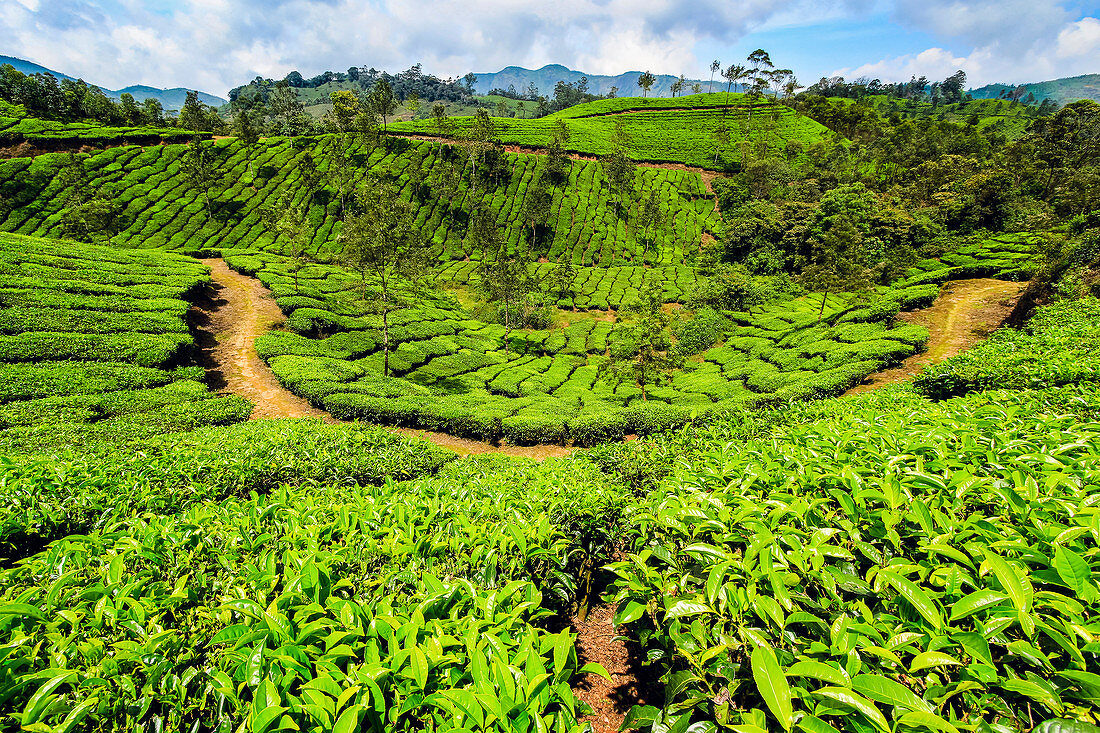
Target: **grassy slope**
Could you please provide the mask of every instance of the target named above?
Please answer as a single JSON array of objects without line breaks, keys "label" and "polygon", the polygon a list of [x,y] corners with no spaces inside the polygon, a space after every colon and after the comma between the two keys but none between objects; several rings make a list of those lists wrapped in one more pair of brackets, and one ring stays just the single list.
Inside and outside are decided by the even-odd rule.
[{"label": "grassy slope", "polygon": [[186,366],[194,340],[186,322],[187,298],[208,280],[205,267],[193,259],[169,253],[127,250],[0,234],[0,270],[3,274],[0,306],[0,449],[57,443],[60,433],[75,443],[121,435],[151,435],[237,421],[247,417],[252,405],[237,397],[217,398],[205,388],[202,368]]},{"label": "grassy slope", "polygon": [[[124,207],[121,232],[111,240],[122,246],[196,250],[223,247],[281,248],[260,223],[260,207],[288,193],[301,203],[306,198],[296,161],[310,152],[324,173],[330,162],[330,135],[305,142],[305,150],[296,149],[288,139],[270,138],[255,151],[256,190],[251,187],[244,150],[235,140],[218,140],[216,172],[224,183],[213,192],[218,212],[214,221],[206,217],[201,195],[183,182],[179,160],[186,146],[122,147],[76,157],[88,172],[94,186],[114,190]],[[568,258],[580,266],[616,261],[671,265],[682,263],[697,249],[704,232],[717,233],[720,223],[698,173],[640,169],[636,178],[639,193],[657,190],[666,222],[653,230],[653,244],[639,242],[638,234],[598,192],[607,185],[598,162],[573,162],[567,183],[554,189],[550,226],[537,245],[540,254],[554,261]],[[415,201],[420,231],[429,232],[441,262],[478,256],[465,239],[472,203],[468,171],[461,175],[456,193],[444,200],[440,193],[452,159],[440,145],[386,137],[385,144],[374,149],[356,148],[353,160],[358,181],[370,173],[388,176],[402,186],[405,198],[412,199],[408,170],[418,168],[427,174],[428,193]],[[57,236],[60,231],[60,211],[69,192],[60,188],[58,175],[71,158],[65,153],[0,162],[0,192],[10,203],[6,211],[0,207],[0,229],[38,236]],[[531,237],[519,216],[528,185],[546,164],[541,156],[507,155],[505,178],[490,191],[487,203],[510,243]],[[339,229],[337,192],[330,187],[313,198],[309,216],[315,228],[311,252],[328,252]]]},{"label": "grassy slope", "polygon": [[[566,149],[577,154],[597,156],[610,152],[616,116],[623,123],[630,139],[629,155],[636,160],[664,163],[675,163],[720,170],[736,163],[740,158],[738,140],[763,141],[770,147],[781,150],[792,141],[807,147],[832,135],[825,127],[781,105],[736,94],[730,95],[727,110],[725,94],[715,93],[656,99],[624,98],[603,100],[576,106],[550,116],[534,120],[494,119],[500,139],[506,144],[540,147],[549,146],[557,119],[565,120],[571,135]],[[393,131],[435,135],[438,131],[434,121],[421,120],[396,124]],[[730,127],[733,143],[721,151],[716,162],[714,133],[722,123]],[[473,118],[459,118],[453,121],[460,132],[468,128]]]}]

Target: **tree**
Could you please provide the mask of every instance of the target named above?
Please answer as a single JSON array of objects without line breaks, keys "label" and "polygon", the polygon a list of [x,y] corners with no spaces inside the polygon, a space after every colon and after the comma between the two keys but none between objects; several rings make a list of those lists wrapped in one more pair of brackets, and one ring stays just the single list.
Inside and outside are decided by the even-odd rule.
[{"label": "tree", "polygon": [[651,280],[647,280],[636,299],[624,308],[625,313],[635,317],[630,323],[622,324],[612,333],[616,338],[610,339],[609,358],[599,366],[598,372],[600,378],[617,384],[627,381],[631,382],[641,389],[643,401],[648,401],[647,385],[666,380],[671,372],[682,364],[682,359],[674,352],[669,328],[671,317],[663,310],[663,292],[660,285]]},{"label": "tree", "polygon": [[[762,96],[764,91],[767,87],[767,76],[765,72],[772,70],[774,66],[768,53],[762,49],[755,49],[747,58],[750,68],[749,74],[752,76],[752,84],[750,88],[750,95],[755,96]],[[751,120],[753,110],[750,105],[749,112],[749,119]]]},{"label": "tree", "polygon": [[466,90],[468,95],[474,95],[474,86],[477,80],[477,76],[473,72],[469,72],[462,78],[465,84]]},{"label": "tree", "polygon": [[529,273],[528,262],[517,253],[510,252],[495,223],[486,212],[476,212],[470,231],[474,246],[482,252],[482,260],[479,267],[480,287],[492,302],[498,303],[503,312],[503,320],[505,328],[504,344],[506,353],[510,353],[510,336],[517,319],[518,314],[529,294],[537,289]]},{"label": "tree", "polygon": [[540,175],[529,185],[522,206],[522,218],[531,231],[531,251],[535,250],[537,243],[538,231],[549,223],[552,211],[552,193],[544,178]]},{"label": "tree", "polygon": [[750,73],[746,66],[736,64],[732,64],[724,70],[722,74],[727,81],[727,90],[725,102],[726,111],[728,112],[729,100],[729,96],[733,85],[745,78]]},{"label": "tree", "polygon": [[633,190],[634,175],[636,167],[634,161],[627,155],[631,141],[620,116],[614,116],[614,132],[612,136],[612,151],[599,159],[607,178],[609,195],[614,199],[616,216],[619,216],[621,205]]},{"label": "tree", "polygon": [[871,288],[874,282],[873,269],[868,262],[864,236],[848,214],[841,214],[833,219],[830,226],[818,239],[810,262],[802,270],[798,280],[809,290],[822,292],[822,297],[818,315],[818,322],[822,318],[827,297],[832,292],[863,292]]},{"label": "tree", "polygon": [[282,130],[288,135],[296,135],[301,133],[306,125],[306,118],[303,105],[298,99],[296,92],[285,79],[276,83],[270,98],[270,107],[274,119],[282,121]]},{"label": "tree", "polygon": [[139,125],[143,122],[141,109],[138,107],[132,94],[128,93],[121,93],[119,100],[119,110],[126,122],[131,125]]},{"label": "tree", "polygon": [[235,103],[234,118],[234,130],[238,139],[244,148],[245,156],[252,187],[255,188],[255,174],[253,168],[253,153],[260,139],[259,131],[254,123],[253,117],[254,112],[241,103]]},{"label": "tree", "polygon": [[570,257],[567,255],[564,261],[554,265],[546,279],[549,292],[558,301],[575,299],[575,282],[577,275],[577,271]]},{"label": "tree", "polygon": [[393,115],[396,111],[398,103],[392,87],[387,80],[384,78],[375,83],[371,90],[368,100],[368,105],[371,110],[382,118],[384,131],[386,129],[387,121],[387,117]]},{"label": "tree", "polygon": [[164,119],[163,108],[159,100],[155,98],[148,98],[143,102],[142,109],[142,117],[145,124],[155,126],[160,126],[164,124]]},{"label": "tree", "polygon": [[60,189],[67,192],[62,203],[60,226],[65,237],[88,242],[105,233],[109,234],[112,226],[121,209],[120,205],[102,188],[93,188],[87,172],[80,160],[70,153],[69,162],[59,175]]},{"label": "tree", "polygon": [[943,93],[945,98],[948,103],[958,103],[962,101],[962,96],[966,81],[966,72],[959,70],[940,83],[940,88]]},{"label": "tree", "polygon": [[329,97],[332,108],[325,120],[329,128],[335,132],[348,133],[356,129],[356,120],[363,109],[359,97],[355,92],[348,90],[338,90],[330,93]]},{"label": "tree", "polygon": [[331,136],[326,143],[329,166],[327,172],[328,182],[335,188],[340,204],[340,218],[345,219],[350,197],[354,194],[355,184],[355,173],[350,156],[350,145],[344,134]]},{"label": "tree", "polygon": [[656,80],[654,75],[647,70],[640,75],[637,81],[637,85],[643,90],[643,97],[647,96],[648,91],[652,88]]},{"label": "tree", "polygon": [[686,81],[682,74],[679,78],[670,85],[670,90],[674,99],[679,93],[681,93],[686,83]]},{"label": "tree", "polygon": [[694,290],[689,297],[688,303],[691,308],[696,310],[707,307],[717,310],[743,311],[751,314],[751,309],[766,302],[766,292],[744,266],[739,264],[718,264],[710,275],[699,280]]},{"label": "tree", "polygon": [[194,190],[203,196],[208,218],[213,219],[211,192],[215,176],[214,172],[215,156],[212,144],[195,136],[188,145],[186,150],[181,158],[181,168],[188,185]]},{"label": "tree", "polygon": [[179,126],[184,129],[194,132],[203,131],[207,129],[204,105],[200,102],[196,91],[187,91],[184,104],[181,109],[179,119]]},{"label": "tree", "polygon": [[556,184],[562,184],[567,178],[570,165],[568,154],[565,148],[570,138],[569,128],[563,119],[558,118],[555,123],[547,158],[547,173],[551,181]]},{"label": "tree", "polygon": [[[414,300],[400,288],[401,281],[422,279],[429,261],[429,249],[414,228],[414,212],[411,206],[400,198],[399,191],[391,184],[371,178],[357,192],[357,212],[345,221],[338,239],[342,246],[339,260],[359,273],[362,294],[371,311],[382,317],[383,376],[389,376],[389,358],[390,350],[389,317],[392,312],[412,305]],[[373,290],[368,287],[368,277],[374,286]]]},{"label": "tree", "polygon": [[301,187],[306,188],[306,198],[307,204],[312,203],[313,197],[317,194],[317,190],[321,184],[321,173],[317,167],[317,161],[313,160],[313,156],[309,154],[309,151],[303,151],[298,159],[298,178],[301,183]]},{"label": "tree", "polygon": [[260,213],[261,220],[271,236],[282,244],[282,254],[288,258],[284,266],[287,271],[291,273],[294,279],[294,291],[299,291],[299,274],[312,260],[306,252],[306,247],[311,238],[313,231],[309,224],[305,211],[299,206],[295,205],[291,194],[285,193],[272,205],[266,205],[261,208]]},{"label": "tree", "polygon": [[708,89],[708,93],[711,93],[713,90],[713,82],[714,74],[721,69],[721,65],[719,60],[716,59],[711,62],[710,67],[710,79]]},{"label": "tree", "polygon": [[416,118],[419,112],[420,102],[420,95],[416,90],[412,90],[407,95],[405,101],[405,105],[414,119]]},{"label": "tree", "polygon": [[644,243],[643,258],[644,258],[653,239],[653,230],[662,226],[665,219],[661,206],[661,197],[657,190],[653,188],[643,200],[637,212],[635,225],[641,229]]}]

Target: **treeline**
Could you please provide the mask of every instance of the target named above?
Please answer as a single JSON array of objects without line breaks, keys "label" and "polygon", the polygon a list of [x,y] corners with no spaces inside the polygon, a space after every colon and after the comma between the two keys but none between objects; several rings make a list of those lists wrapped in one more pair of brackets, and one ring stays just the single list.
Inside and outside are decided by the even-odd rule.
[{"label": "treeline", "polygon": [[106,96],[102,90],[81,80],[63,79],[59,81],[49,73],[24,74],[8,63],[0,67],[0,99],[16,105],[22,105],[29,116],[65,122],[95,121],[105,126],[131,126],[178,127],[192,131],[219,132],[225,130],[225,124],[218,115],[216,109],[199,101],[197,92],[188,92],[185,103],[178,115],[164,110],[160,101],[149,97],[139,104],[131,94],[123,93],[117,102]]},{"label": "treeline", "polygon": [[445,79],[424,72],[420,63],[394,75],[371,67],[351,67],[345,72],[328,71],[306,80],[299,72],[293,71],[280,81],[257,77],[247,85],[235,88],[228,93],[231,103],[242,97],[258,97],[266,103],[280,85],[293,89],[316,89],[332,82],[357,87],[360,92],[369,93],[377,82],[384,81],[393,91],[397,99],[403,102],[409,99],[448,102],[457,102],[467,100],[472,96],[475,76],[469,73],[462,79],[449,78]]},{"label": "treeline", "polygon": [[805,150],[796,145],[785,151],[745,143],[740,170],[714,182],[726,225],[726,236],[713,244],[703,261],[713,267],[735,265],[754,275],[785,273],[796,277],[809,289],[821,292],[858,292],[903,276],[909,269],[957,246],[960,237],[983,237],[1002,232],[1046,231],[1089,216],[1100,200],[1100,103],[1081,100],[1033,121],[1024,137],[1013,141],[973,124],[938,120],[885,118],[867,105],[807,93],[786,102],[852,141],[830,140]]}]

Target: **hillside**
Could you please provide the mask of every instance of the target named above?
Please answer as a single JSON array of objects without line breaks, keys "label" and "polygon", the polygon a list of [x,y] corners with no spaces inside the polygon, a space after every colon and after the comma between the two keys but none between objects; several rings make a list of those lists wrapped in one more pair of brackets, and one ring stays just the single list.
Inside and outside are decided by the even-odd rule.
[{"label": "hillside", "polygon": [[[99,86],[107,96],[117,100],[124,93],[131,93],[139,104],[147,98],[156,98],[166,111],[177,111],[182,108],[188,89],[182,88],[170,88],[162,89],[144,85],[134,85],[116,90],[112,90]],[[57,80],[67,79],[75,81],[74,77],[55,71],[26,60],[13,57],[0,55],[0,65],[10,64],[17,70],[28,75],[39,73],[53,75]],[[226,99],[206,92],[198,91],[199,100],[205,104],[217,107],[227,103]]]},{"label": "hillside", "polygon": [[995,99],[1023,87],[1022,99],[1033,94],[1037,103],[1050,98],[1060,106],[1080,99],[1100,100],[1100,74],[1088,74],[1079,76],[1025,84],[1017,86],[1000,84],[993,84],[973,89],[966,92],[976,99]]},{"label": "hillside", "polygon": [[[0,729],[36,733],[467,731],[478,733],[1084,733],[1100,718],[1100,421],[1100,211],[1095,211],[1100,106],[1064,109],[1023,145],[991,132],[1021,122],[997,100],[971,102],[954,125],[916,108],[888,114],[810,94],[803,101],[840,130],[843,112],[868,124],[848,139],[774,99],[717,94],[595,100],[537,119],[485,116],[394,122],[381,131],[351,108],[322,134],[260,135],[238,114],[234,133],[183,142],[122,136],[102,150],[85,145],[96,126],[51,125],[0,104],[0,120],[41,138],[6,150],[0,165]],[[326,75],[309,90],[323,100]]]},{"label": "hillside", "polygon": [[[614,87],[619,97],[642,96],[642,91],[636,84],[641,71],[632,71],[617,75],[595,75],[573,70],[559,64],[550,64],[536,70],[531,70],[520,67],[510,66],[493,73],[476,73],[477,80],[474,87],[478,93],[485,94],[494,89],[507,90],[510,86],[523,95],[532,84],[542,95],[552,96],[556,84],[560,81],[574,84],[583,78],[588,79],[588,92],[605,97]],[[654,74],[656,81],[647,95],[653,97],[672,97],[671,86],[679,77],[666,74]],[[688,79],[684,92],[690,92],[692,83],[701,83],[704,91],[708,91],[709,81]],[[721,77],[715,83],[715,89],[722,87]]]},{"label": "hillside", "polygon": [[897,114],[903,118],[939,120],[964,124],[974,123],[983,132],[998,132],[1010,140],[1023,136],[1031,122],[1040,116],[1039,107],[1001,99],[978,99],[956,103],[934,105],[930,102],[892,98],[881,95],[871,95],[864,100],[883,116]]},{"label": "hillside", "polygon": [[[737,164],[742,154],[741,141],[759,142],[780,151],[795,142],[804,150],[833,136],[825,127],[783,105],[738,94],[727,95],[715,93],[660,99],[627,98],[603,100],[575,106],[546,117],[532,120],[494,119],[495,133],[504,144],[541,148],[550,146],[558,120],[564,120],[570,132],[566,150],[580,155],[597,156],[611,152],[616,122],[621,122],[629,140],[628,153],[634,160],[664,163],[676,163],[713,170],[721,170]],[[393,124],[391,132],[437,136],[440,130],[433,119]],[[460,134],[473,125],[473,118],[458,118],[451,121]],[[729,131],[728,137],[722,138],[717,134],[723,127]]]}]

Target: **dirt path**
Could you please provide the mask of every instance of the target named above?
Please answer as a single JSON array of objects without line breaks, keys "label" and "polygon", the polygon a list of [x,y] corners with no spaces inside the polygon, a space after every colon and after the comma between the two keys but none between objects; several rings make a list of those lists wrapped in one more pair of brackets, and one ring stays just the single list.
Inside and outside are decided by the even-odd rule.
[{"label": "dirt path", "polygon": [[255,403],[255,408],[250,419],[319,417],[331,423],[336,420],[283,388],[273,373],[256,353],[253,341],[285,318],[261,281],[238,273],[229,268],[223,260],[205,260],[214,282],[208,297],[195,305],[195,315],[200,327],[207,335],[201,342],[205,365],[211,382],[223,391],[241,396]]},{"label": "dirt path", "polygon": [[1027,283],[1011,282],[983,278],[946,282],[932,307],[899,315],[901,320],[922,325],[928,328],[930,335],[926,350],[908,358],[900,366],[871,375],[865,382],[849,390],[844,395],[858,394],[912,378],[927,365],[940,362],[965,350],[984,338],[1006,320]]},{"label": "dirt path", "polygon": [[620,639],[613,625],[614,604],[602,604],[593,607],[583,623],[574,617],[572,624],[577,635],[576,644],[580,663],[596,662],[602,665],[612,677],[611,682],[596,674],[588,674],[574,688],[574,694],[593,709],[593,713],[585,718],[592,726],[594,733],[616,733],[620,728],[628,711],[633,705],[658,704],[661,695],[658,683],[648,677],[648,669],[642,667],[644,653],[638,645]]},{"label": "dirt path", "polygon": [[[286,390],[256,352],[254,340],[284,320],[284,315],[260,281],[233,271],[222,259],[204,261],[210,267],[213,284],[192,309],[192,318],[199,330],[200,361],[207,371],[209,384],[220,391],[245,397],[256,405],[250,419],[318,417],[329,423],[340,422],[326,412],[313,407],[305,400]],[[499,446],[429,431],[393,427],[392,432],[423,439],[454,451],[462,456],[495,453],[541,460],[568,455],[573,449],[561,445],[517,446]]]}]

